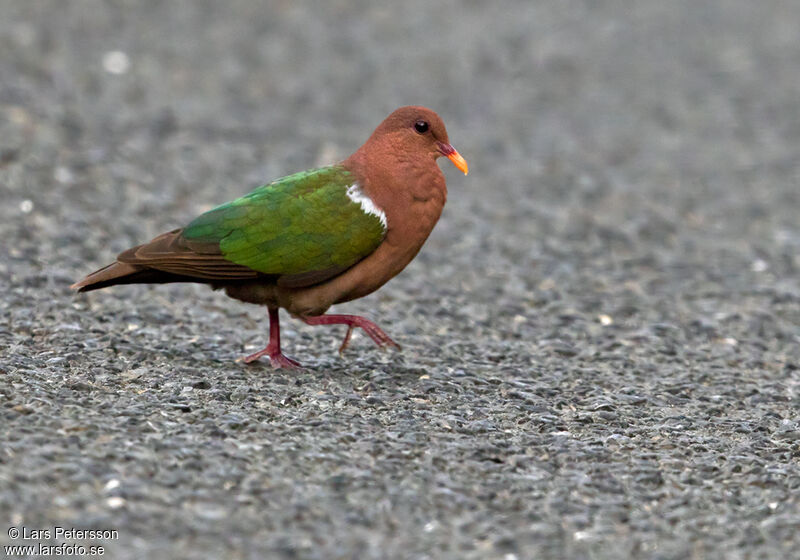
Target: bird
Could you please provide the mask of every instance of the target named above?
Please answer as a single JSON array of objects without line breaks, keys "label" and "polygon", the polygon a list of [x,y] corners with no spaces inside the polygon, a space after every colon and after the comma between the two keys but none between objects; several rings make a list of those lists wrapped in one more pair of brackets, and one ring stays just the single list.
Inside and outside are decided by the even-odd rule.
[{"label": "bird", "polygon": [[331,306],[369,295],[402,271],[420,250],[439,219],[447,198],[446,180],[436,160],[444,155],[466,176],[468,163],[450,143],[443,120],[433,111],[418,105],[398,108],[382,121],[363,145],[341,162],[281,177],[241,197],[207,211],[184,226],[159,235],[147,243],[122,251],[114,262],[90,274],[70,287],[82,293],[115,285],[184,282],[203,283],[239,301],[266,306],[269,318],[269,337],[267,347],[243,358],[248,365],[266,356],[274,368],[296,369],[300,363],[281,351],[279,309],[310,325],[347,325],[347,331],[339,349],[341,354],[347,348],[354,328],[359,327],[380,347],[400,347],[376,324],[363,316],[326,313]]}]

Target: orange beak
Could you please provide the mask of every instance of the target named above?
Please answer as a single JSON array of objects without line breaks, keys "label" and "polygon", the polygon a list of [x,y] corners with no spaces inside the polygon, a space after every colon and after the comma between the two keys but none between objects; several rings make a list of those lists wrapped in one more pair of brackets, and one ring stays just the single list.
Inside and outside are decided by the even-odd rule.
[{"label": "orange beak", "polygon": [[468,174],[468,166],[467,162],[458,152],[453,146],[449,144],[439,143],[438,146],[441,153],[445,156],[461,171],[466,175]]}]

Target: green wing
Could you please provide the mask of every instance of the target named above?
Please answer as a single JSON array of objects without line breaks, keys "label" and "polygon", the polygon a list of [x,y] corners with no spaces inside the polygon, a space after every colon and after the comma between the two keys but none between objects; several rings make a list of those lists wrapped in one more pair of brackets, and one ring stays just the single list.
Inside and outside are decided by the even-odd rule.
[{"label": "green wing", "polygon": [[181,237],[193,244],[218,244],[221,255],[226,260],[268,275],[300,275],[348,268],[375,250],[385,236],[385,227],[378,215],[365,211],[360,203],[351,199],[347,191],[355,182],[353,176],[341,166],[332,166],[290,175],[258,188],[246,195],[203,214],[191,222],[182,232]]}]

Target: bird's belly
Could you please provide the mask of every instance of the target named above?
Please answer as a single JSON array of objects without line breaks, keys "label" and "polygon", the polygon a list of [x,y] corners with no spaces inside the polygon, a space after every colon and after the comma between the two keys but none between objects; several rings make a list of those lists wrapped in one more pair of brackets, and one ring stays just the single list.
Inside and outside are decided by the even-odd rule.
[{"label": "bird's belly", "polygon": [[261,282],[241,282],[243,283],[230,284],[223,286],[225,293],[230,297],[248,303],[275,307],[279,306],[275,283]]}]

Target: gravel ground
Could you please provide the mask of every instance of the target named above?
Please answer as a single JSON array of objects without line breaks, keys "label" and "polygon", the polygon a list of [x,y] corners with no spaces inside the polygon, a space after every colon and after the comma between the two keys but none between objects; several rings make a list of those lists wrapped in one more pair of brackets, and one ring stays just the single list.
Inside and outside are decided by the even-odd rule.
[{"label": "gravel ground", "polygon": [[[0,544],[36,544],[7,536],[6,527],[117,529],[119,539],[79,541],[107,546],[106,557],[127,558],[798,558],[800,547],[800,40],[800,4],[796,0],[460,2],[330,2],[311,8],[292,2],[5,2],[0,20],[0,309]],[[401,353],[381,352],[359,335],[343,359],[335,353],[343,329],[310,327],[284,319],[284,348],[310,367],[292,374],[234,361],[266,343],[266,313],[195,285],[129,286],[75,297],[68,285],[125,249],[275,177],[348,155],[392,109],[413,102],[437,109],[473,172],[465,178],[444,161],[451,194],[443,219],[415,263],[378,293],[338,309],[369,315],[405,347]]]}]

